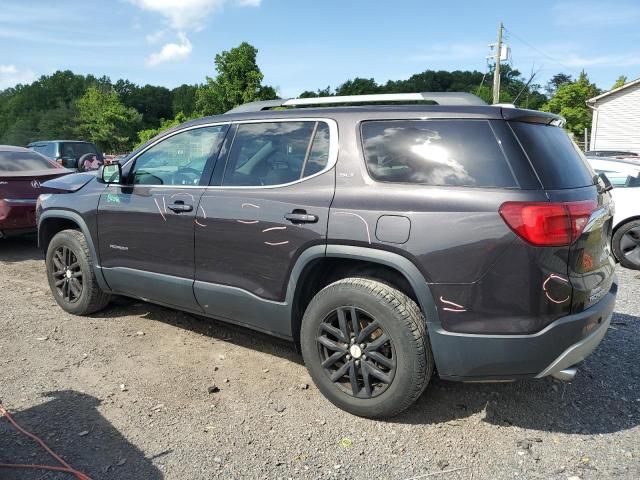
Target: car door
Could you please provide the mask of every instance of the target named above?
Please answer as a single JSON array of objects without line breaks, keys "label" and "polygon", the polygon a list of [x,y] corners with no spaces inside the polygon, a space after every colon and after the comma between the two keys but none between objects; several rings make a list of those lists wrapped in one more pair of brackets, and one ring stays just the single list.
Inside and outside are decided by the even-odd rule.
[{"label": "car door", "polygon": [[190,128],[172,133],[151,145],[134,158],[122,185],[109,185],[100,196],[97,219],[100,256],[105,279],[113,291],[151,301],[196,311],[200,310],[193,296],[194,266],[194,229],[198,202],[208,182],[228,125],[210,125]]},{"label": "car door", "polygon": [[225,145],[225,167],[218,184],[208,188],[202,198],[197,212],[195,242],[196,268],[194,290],[198,301],[206,313],[283,336],[290,336],[289,319],[272,314],[285,299],[289,274],[298,256],[308,247],[326,244],[327,221],[335,187],[334,167],[337,156],[337,126],[332,119],[295,119],[260,122],[242,122],[235,125],[229,135],[230,146]]}]

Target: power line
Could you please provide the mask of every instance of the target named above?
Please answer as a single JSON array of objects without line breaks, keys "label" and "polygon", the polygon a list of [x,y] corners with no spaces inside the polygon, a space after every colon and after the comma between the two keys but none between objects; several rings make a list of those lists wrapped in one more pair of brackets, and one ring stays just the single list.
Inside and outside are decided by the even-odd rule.
[{"label": "power line", "polygon": [[558,58],[548,54],[539,49],[516,34],[508,28],[504,27],[505,30],[512,36],[524,44],[544,57],[556,63],[561,65],[571,71],[574,72],[580,70],[575,67],[571,67],[567,65],[561,60]]}]

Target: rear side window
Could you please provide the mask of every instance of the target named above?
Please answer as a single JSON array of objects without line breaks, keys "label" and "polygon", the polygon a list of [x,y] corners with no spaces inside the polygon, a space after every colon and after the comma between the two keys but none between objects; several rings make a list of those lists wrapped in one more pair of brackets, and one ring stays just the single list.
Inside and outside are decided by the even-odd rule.
[{"label": "rear side window", "polygon": [[320,172],[328,165],[330,138],[328,125],[324,122],[304,121],[292,122],[272,122],[239,124],[229,155],[223,181],[223,186],[273,186],[286,184]]},{"label": "rear side window", "polygon": [[368,121],[362,123],[362,137],[367,167],[371,176],[377,181],[446,186],[460,186],[514,188],[518,186],[513,173],[499,145],[488,121],[480,120],[410,120],[408,121]]},{"label": "rear side window", "polygon": [[578,148],[567,135],[562,128],[550,125],[520,122],[509,122],[512,128],[546,189],[562,189],[583,187],[594,184],[593,173]]},{"label": "rear side window", "polygon": [[51,162],[41,155],[37,153],[29,151],[0,151],[0,172],[17,172],[36,171],[52,169],[54,170],[58,168],[57,165]]}]

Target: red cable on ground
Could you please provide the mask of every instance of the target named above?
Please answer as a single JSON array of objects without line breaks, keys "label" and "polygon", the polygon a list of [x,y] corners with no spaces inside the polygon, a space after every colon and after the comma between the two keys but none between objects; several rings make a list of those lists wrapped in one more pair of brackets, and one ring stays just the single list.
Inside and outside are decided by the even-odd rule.
[{"label": "red cable on ground", "polygon": [[89,476],[75,469],[49,448],[41,439],[22,428],[12,417],[6,408],[0,403],[0,413],[7,418],[14,428],[24,435],[30,438],[36,442],[56,460],[62,465],[62,467],[30,464],[0,464],[0,468],[12,468],[35,469],[41,469],[65,472],[73,475],[79,480],[92,480]]}]

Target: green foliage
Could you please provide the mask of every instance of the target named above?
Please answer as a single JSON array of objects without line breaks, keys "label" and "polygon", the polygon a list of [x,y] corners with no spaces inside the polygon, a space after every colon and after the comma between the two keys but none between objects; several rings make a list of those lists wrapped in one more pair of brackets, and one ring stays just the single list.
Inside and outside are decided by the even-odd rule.
[{"label": "green foliage", "polygon": [[195,111],[196,99],[196,93],[199,87],[195,85],[184,84],[172,90],[172,101],[171,105],[172,115],[175,116],[181,112],[187,117],[191,117]]},{"label": "green foliage", "polygon": [[616,89],[621,87],[627,83],[627,77],[623,75],[622,75],[620,76],[619,76],[613,85],[611,89]]},{"label": "green foliage", "polygon": [[[119,80],[114,83],[107,77],[83,76],[65,70],[43,76],[29,85],[20,85],[0,92],[0,144],[25,145],[32,141],[65,138],[96,141],[108,154],[125,151],[169,128],[195,116],[219,114],[245,102],[278,98],[274,87],[263,85],[263,75],[257,63],[257,49],[244,41],[239,46],[215,55],[216,76],[199,85],[182,85],[171,90],[164,87],[149,85],[140,86],[127,80]],[[598,90],[584,75],[574,82],[569,74],[555,74],[543,89],[537,84],[527,84],[528,79],[506,63],[501,68],[500,102],[513,103],[520,107],[552,111],[564,115],[572,132],[581,133],[584,126],[590,126],[591,114],[584,101],[597,94]],[[478,95],[488,103],[492,102],[492,72],[426,70],[406,78],[378,84],[373,78],[355,78],[344,81],[334,89],[330,86],[314,91],[303,91],[299,97],[416,92],[468,92]],[[621,76],[614,87],[626,79]]]},{"label": "green foliage", "polygon": [[311,98],[324,97],[333,95],[332,91],[330,86],[327,86],[327,87],[323,89],[319,89],[315,92],[311,91],[306,91],[302,92],[299,96],[299,98]]},{"label": "green foliage", "polygon": [[[377,84],[373,78],[356,78],[345,82],[338,86],[333,93],[330,87],[315,92],[306,90],[299,95],[302,98],[336,95],[352,95],[384,93],[441,92],[468,92],[478,95],[487,103],[492,103],[492,71],[485,75],[477,71],[439,71],[427,70],[412,76],[405,80],[389,81],[385,84]],[[526,85],[526,81],[522,78],[519,71],[513,69],[508,65],[503,65],[501,72],[501,88],[500,101],[506,103],[511,103],[518,97],[518,107],[538,109],[548,100],[539,90],[539,85]]]},{"label": "green foliage", "polygon": [[215,62],[217,74],[215,78],[207,77],[207,83],[196,92],[196,112],[201,115],[210,115],[223,113],[241,104],[258,100],[266,100],[276,98],[275,90],[271,87],[262,87],[263,75],[256,61],[257,49],[246,42],[228,51],[224,51],[216,55]]},{"label": "green foliage", "polygon": [[567,84],[573,82],[571,75],[566,74],[562,73],[558,73],[551,78],[547,83],[545,90],[548,96],[551,97],[555,94],[558,88],[562,85]]},{"label": "green foliage", "polygon": [[159,134],[188,120],[187,116],[182,112],[178,112],[175,118],[166,120],[162,119],[159,128],[145,129],[138,132],[139,146],[145,143]]},{"label": "green foliage", "polygon": [[124,105],[135,109],[142,114],[142,128],[150,128],[158,126],[159,119],[173,117],[172,104],[172,93],[169,89],[159,86],[146,85],[141,87],[126,80],[118,80],[113,86],[120,99]]},{"label": "green foliage", "polygon": [[558,114],[565,118],[567,122],[566,129],[576,135],[582,135],[585,128],[591,128],[592,114],[586,103],[588,99],[598,95],[600,91],[593,83],[589,82],[586,73],[582,72],[577,80],[570,83],[565,83],[559,86],[554,96],[542,108],[542,110]]},{"label": "green foliage", "polygon": [[78,132],[98,145],[103,151],[112,152],[124,152],[131,146],[132,140],[142,120],[142,116],[135,108],[127,107],[122,103],[115,90],[103,91],[96,86],[91,86],[77,102],[78,114]]}]

